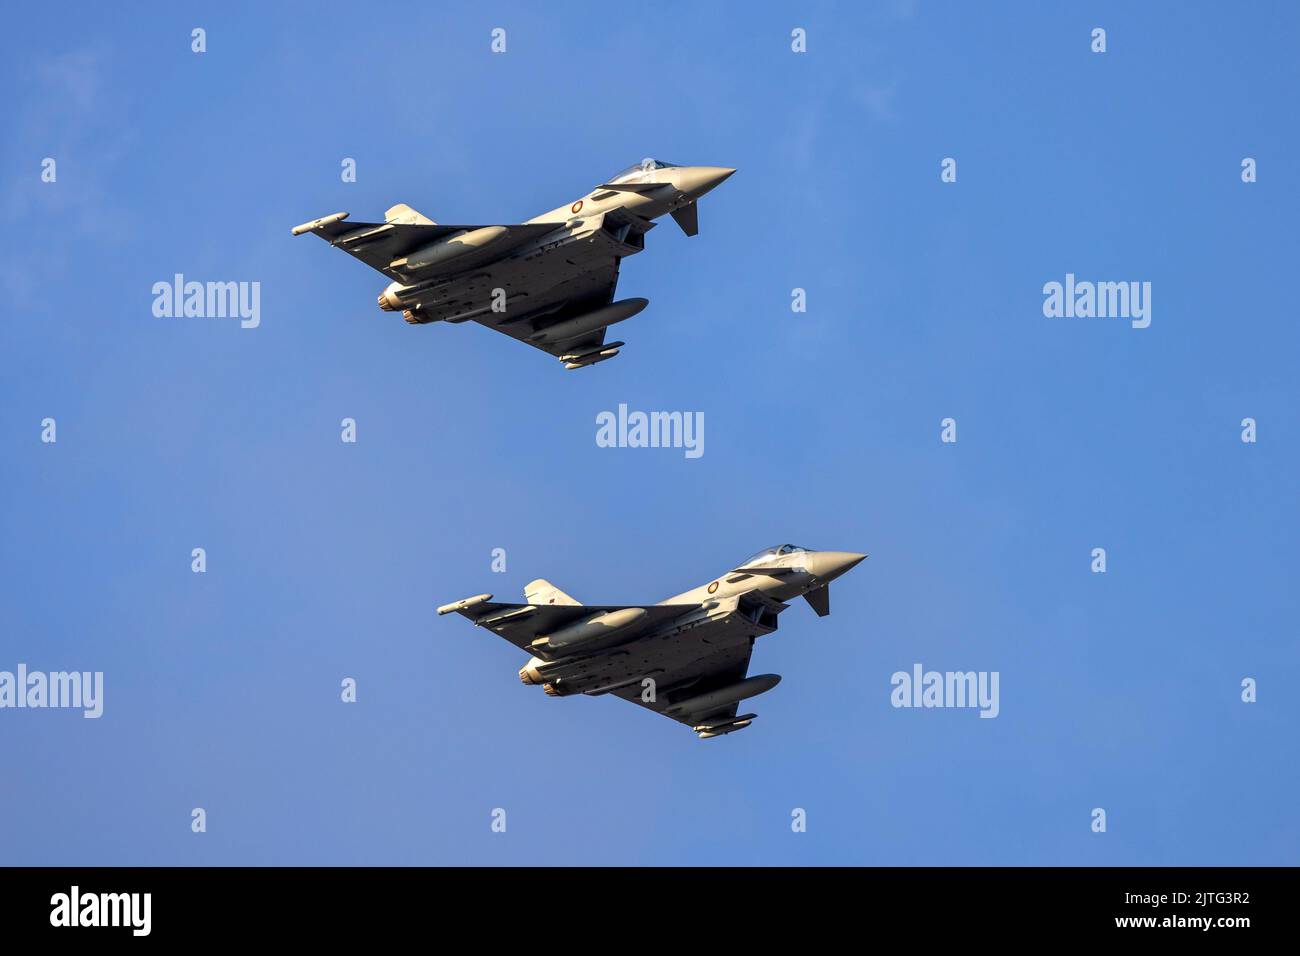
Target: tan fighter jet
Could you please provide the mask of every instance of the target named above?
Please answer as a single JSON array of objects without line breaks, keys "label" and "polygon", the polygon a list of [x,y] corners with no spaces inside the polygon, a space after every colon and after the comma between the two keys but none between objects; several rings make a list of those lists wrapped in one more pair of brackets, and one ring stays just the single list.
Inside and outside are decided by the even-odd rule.
[{"label": "tan fighter jet", "polygon": [[690,726],[702,739],[720,736],[748,727],[756,714],[737,715],[738,702],[772,689],[781,678],[773,674],[747,676],[754,640],[776,630],[785,602],[801,595],[820,617],[829,614],[829,583],[861,562],[867,555],[847,552],[814,551],[788,544],[762,551],[720,578],[652,606],[584,606],[545,580],[535,580],[525,587],[525,604],[494,603],[486,593],[438,607],[438,614],[459,613],[534,655],[518,673],[525,685],[539,685],[551,696],[612,694]]},{"label": "tan fighter jet", "polygon": [[350,223],[344,211],[293,228],[294,235],[312,232],[393,279],[378,298],[384,311],[401,311],[408,324],[475,321],[558,357],[568,370],[585,367],[616,356],[623,342],[605,342],[607,327],[636,315],[649,303],[644,297],[613,301],[621,260],[644,249],[644,237],[661,215],[670,214],[688,237],[698,234],[697,200],[734,173],[735,169],[705,166],[680,166],[649,159],[624,171],[580,199],[518,225],[439,225],[403,203],[388,209],[383,223]]}]

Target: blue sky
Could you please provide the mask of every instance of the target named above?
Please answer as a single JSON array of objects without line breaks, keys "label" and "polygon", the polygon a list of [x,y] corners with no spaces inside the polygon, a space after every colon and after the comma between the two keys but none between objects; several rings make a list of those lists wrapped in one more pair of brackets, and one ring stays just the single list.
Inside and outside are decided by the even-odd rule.
[{"label": "blue sky", "polygon": [[[0,710],[0,861],[18,864],[1297,864],[1297,407],[1295,101],[1300,15],[1290,4],[888,4],[426,5],[311,4],[14,10],[3,40],[3,328],[0,669],[104,671],[104,717],[62,711]],[[740,170],[702,203],[698,238],[663,223],[623,266],[619,295],[650,298],[615,361],[579,372],[473,325],[412,327],[374,307],[383,277],[290,226],[339,209],[369,221],[400,200],[443,222],[516,222],[560,205],[643,156]],[[784,674],[750,730],[710,742],[614,699],[549,699],[516,679],[523,654],[436,605],[485,590],[512,601],[539,575],[591,603],[651,603],[712,578],[759,548],[785,540],[872,555],[834,587],[833,615],[819,620],[800,601],[756,648],[754,671]],[[1000,672],[1000,715],[890,707],[891,673],[925,668]],[[618,407],[704,412],[706,453],[597,447],[594,416]],[[152,283],[187,278],[261,282],[261,324],[152,316]],[[1078,278],[1152,282],[1152,323],[1043,317],[1043,284]],[[358,703],[339,702],[341,678],[358,680]],[[942,418],[957,419],[957,444],[939,442]],[[957,183],[939,182],[942,158],[958,160]],[[339,441],[341,418],[357,420],[357,444]],[[507,54],[489,52],[492,28],[507,30]],[[1241,158],[1257,159],[1259,182],[1241,182]],[[790,52],[792,28],[807,29],[808,53]],[[1108,572],[1090,573],[1092,548],[1107,549]],[[1258,703],[1240,701],[1242,678],[1258,680]],[[192,807],[208,811],[208,832],[190,832]],[[57,444],[39,441],[43,418],[57,419]],[[1107,28],[1107,53],[1089,52],[1095,26]],[[489,831],[492,808],[507,810],[507,833]],[[207,53],[190,52],[193,27],[207,29]],[[207,549],[207,573],[190,572],[193,547]],[[342,158],[357,159],[357,183],[340,181]],[[1258,421],[1258,442],[1240,441],[1242,418]],[[1107,810],[1107,833],[1090,831],[1092,808]],[[808,312],[790,311],[794,287],[807,289]],[[57,159],[57,182],[41,182],[42,158]],[[491,572],[491,549],[506,548],[507,572]],[[791,832],[791,809],[807,811],[807,833]]]}]

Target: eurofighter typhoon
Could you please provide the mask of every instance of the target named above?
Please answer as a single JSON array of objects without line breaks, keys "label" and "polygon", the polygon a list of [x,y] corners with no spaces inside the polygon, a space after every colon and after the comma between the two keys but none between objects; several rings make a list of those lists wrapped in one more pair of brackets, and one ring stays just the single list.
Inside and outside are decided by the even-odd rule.
[{"label": "eurofighter typhoon", "polygon": [[726,735],[749,726],[756,714],[738,714],[738,702],[770,690],[781,680],[777,674],[747,675],[755,639],[775,631],[786,601],[802,596],[819,616],[830,614],[829,583],[857,565],[867,555],[847,552],[814,551],[788,544],[764,550],[714,581],[650,606],[585,606],[545,580],[538,579],[525,586],[525,604],[494,603],[490,594],[478,595],[437,608],[440,615],[457,612],[534,656],[518,672],[524,685],[540,685],[549,696],[612,694],[691,727],[701,739]]},{"label": "eurofighter typhoon", "polygon": [[519,225],[440,225],[403,203],[387,209],[384,223],[349,222],[345,211],[294,227],[294,236],[312,232],[392,279],[378,298],[380,309],[401,312],[409,324],[477,322],[557,357],[569,369],[583,368],[614,357],[625,343],[606,341],[607,327],[637,315],[649,302],[644,298],[614,299],[621,259],[644,250],[644,238],[659,216],[669,214],[688,237],[698,234],[697,200],[733,174],[735,169],[709,166],[679,166],[650,158],[610,179],[585,196]]}]

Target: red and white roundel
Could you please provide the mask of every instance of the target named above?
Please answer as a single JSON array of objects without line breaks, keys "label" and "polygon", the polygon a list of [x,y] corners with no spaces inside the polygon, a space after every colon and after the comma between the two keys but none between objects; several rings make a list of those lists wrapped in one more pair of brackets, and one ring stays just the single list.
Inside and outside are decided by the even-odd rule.
[{"label": "red and white roundel", "polygon": [[583,200],[577,200],[571,207],[571,212],[575,214],[579,213],[583,206]]},{"label": "red and white roundel", "polygon": [[715,581],[710,584],[707,589],[708,593],[712,594],[716,592],[719,586],[719,582]]}]

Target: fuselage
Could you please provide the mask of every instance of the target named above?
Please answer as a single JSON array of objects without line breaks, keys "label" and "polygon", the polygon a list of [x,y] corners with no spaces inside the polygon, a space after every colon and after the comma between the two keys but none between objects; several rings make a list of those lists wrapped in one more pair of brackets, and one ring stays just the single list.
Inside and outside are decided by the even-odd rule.
[{"label": "fuselage", "polygon": [[[539,651],[518,672],[524,684],[542,684],[550,696],[566,696],[573,693],[599,693],[628,686],[651,674],[677,674],[739,652],[745,642],[774,631],[785,600],[815,593],[823,598],[809,601],[820,614],[828,613],[826,585],[862,561],[866,555],[848,552],[813,551],[787,544],[767,549],[716,579],[659,603],[664,612],[652,615],[643,606],[603,609],[558,629],[530,645]],[[780,678],[772,678],[765,690]]]},{"label": "fuselage", "polygon": [[[563,224],[622,209],[646,219],[655,219],[695,201],[729,177],[735,170],[730,168],[707,166],[674,166],[647,161],[638,167],[634,167],[569,204],[559,207],[527,221],[531,224],[552,223]],[[606,186],[637,187],[641,190],[603,188]]]},{"label": "fuselage", "polygon": [[512,318],[549,314],[591,290],[583,274],[599,274],[611,263],[641,250],[644,230],[625,223],[611,225],[621,213],[646,221],[671,213],[690,236],[698,225],[694,203],[735,171],[725,167],[679,166],[648,160],[613,177],[581,198],[524,222],[535,230],[531,238],[512,240],[509,226],[482,226],[445,237],[392,263],[405,277],[386,286],[379,296],[380,309],[403,312],[408,322],[419,324],[441,320],[455,322],[501,312],[494,304],[500,290],[522,301],[523,314],[516,312]]},{"label": "fuselage", "polygon": [[[815,551],[784,545],[754,557],[737,568],[709,582],[660,602],[665,605],[680,605],[701,604],[734,596],[758,589],[778,601],[787,601],[824,585],[843,574],[862,560],[866,555],[851,552]],[[763,574],[764,569],[775,573]]]}]

